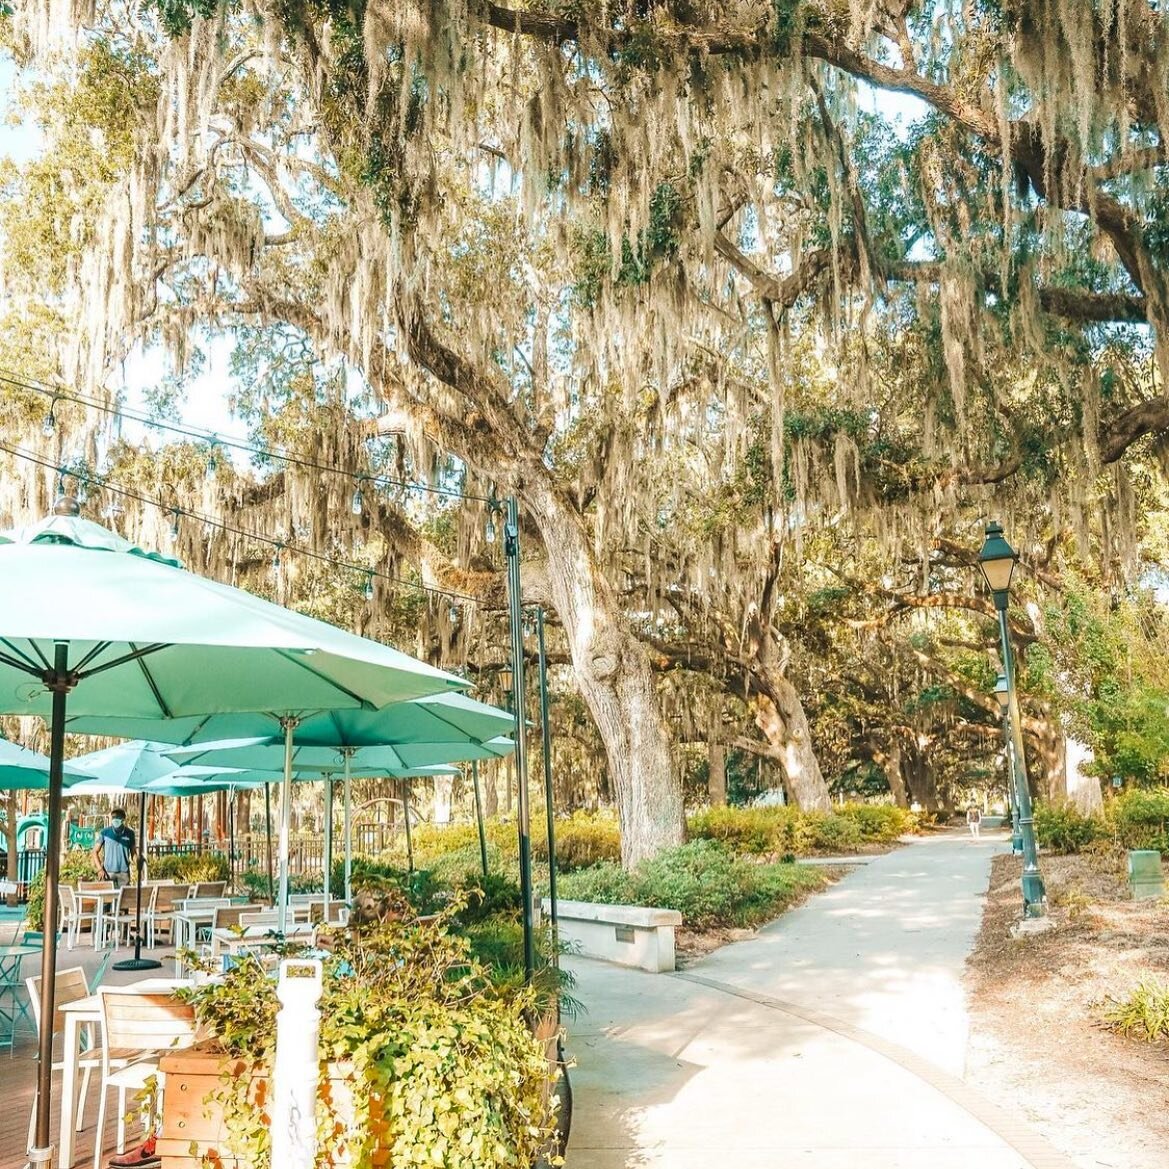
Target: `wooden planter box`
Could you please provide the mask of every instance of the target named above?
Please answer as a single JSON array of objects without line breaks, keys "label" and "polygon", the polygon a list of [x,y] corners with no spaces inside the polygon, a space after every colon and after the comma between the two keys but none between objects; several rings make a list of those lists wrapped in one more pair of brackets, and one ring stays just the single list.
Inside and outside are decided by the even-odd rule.
[{"label": "wooden planter box", "polygon": [[[246,1073],[246,1063],[225,1057],[213,1040],[162,1055],[159,1065],[166,1076],[162,1123],[157,1150],[162,1159],[162,1169],[203,1169],[208,1165],[224,1169],[253,1169],[248,1161],[234,1157],[228,1151],[230,1141],[219,1096],[224,1090],[227,1077],[238,1079]],[[338,1130],[349,1130],[353,1124],[353,1105],[346,1065],[329,1065],[328,1097]],[[543,1042],[550,1069],[546,1093],[552,1092],[558,1062],[557,1041],[559,1029],[554,1013],[541,1018],[535,1029],[536,1037]],[[251,1076],[247,1096],[262,1107],[268,1104],[270,1088],[267,1076]],[[350,1162],[340,1155],[334,1163],[341,1168]]]}]

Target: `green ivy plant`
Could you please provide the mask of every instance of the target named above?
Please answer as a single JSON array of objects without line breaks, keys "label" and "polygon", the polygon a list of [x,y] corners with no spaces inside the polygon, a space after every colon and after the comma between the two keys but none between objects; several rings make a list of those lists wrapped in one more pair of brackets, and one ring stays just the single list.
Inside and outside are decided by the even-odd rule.
[{"label": "green ivy plant", "polygon": [[[322,1061],[317,1119],[321,1136],[318,1166],[332,1165],[340,1157],[357,1169],[379,1166],[441,1165],[449,1169],[529,1169],[550,1146],[555,1122],[555,1095],[548,1091],[550,1070],[543,1046],[529,1026],[538,1005],[531,989],[496,983],[473,954],[469,942],[450,931],[454,907],[434,922],[394,921],[331,935],[320,1008]],[[258,958],[246,957],[220,980],[188,992],[201,1025],[217,1039],[227,1062],[222,1086],[214,1099],[222,1108],[230,1146],[217,1156],[234,1155],[255,1169],[270,1169],[269,1098],[261,1084],[270,1074],[275,1041],[276,987]],[[352,1117],[333,1107],[333,1093],[339,1079],[354,1102]]]}]

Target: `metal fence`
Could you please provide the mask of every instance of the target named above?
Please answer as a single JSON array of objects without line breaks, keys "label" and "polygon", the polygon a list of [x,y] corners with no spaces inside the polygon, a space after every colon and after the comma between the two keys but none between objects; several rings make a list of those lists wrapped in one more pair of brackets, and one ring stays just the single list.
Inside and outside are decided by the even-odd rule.
[{"label": "metal fence", "polygon": [[[324,835],[296,836],[290,841],[289,858],[289,873],[297,876],[310,875],[324,876]],[[249,833],[235,838],[232,859],[232,871],[238,873],[251,868],[266,872],[268,851],[268,837],[262,833]],[[354,854],[374,855],[390,847],[394,837],[394,828],[384,824],[355,825],[353,847]],[[149,844],[146,849],[148,869],[151,858],[209,854],[227,855],[226,845],[217,841],[204,843],[197,842]],[[17,871],[18,897],[25,900],[29,883],[43,870],[45,863],[45,849],[23,849],[17,853]],[[334,835],[334,858],[342,857],[343,843],[339,832]],[[276,842],[273,838],[272,845],[274,861],[276,853]]]}]

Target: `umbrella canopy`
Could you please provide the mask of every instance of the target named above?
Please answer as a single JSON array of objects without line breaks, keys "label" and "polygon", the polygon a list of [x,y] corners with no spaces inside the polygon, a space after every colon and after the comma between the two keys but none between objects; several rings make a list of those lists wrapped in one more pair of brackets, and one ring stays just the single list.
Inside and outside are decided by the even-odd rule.
[{"label": "umbrella canopy", "polygon": [[[45,756],[0,737],[0,790],[44,790],[48,788],[51,760]],[[79,769],[73,760],[63,766],[66,787],[86,778],[87,772]]]},{"label": "umbrella canopy", "polygon": [[[391,649],[183,570],[172,560],[147,553],[100,526],[80,519],[76,500],[61,499],[52,518],[0,535],[0,712],[51,716],[51,756],[47,833],[49,841],[60,839],[65,725],[67,713],[163,719],[151,738],[166,739],[165,720],[209,713],[267,709],[286,714],[344,707],[370,707],[465,688],[467,682]],[[44,1027],[40,1034],[33,1162],[49,1156],[52,1049],[52,1027]],[[42,963],[41,1019],[54,1018],[56,948],[46,944]],[[44,913],[51,932],[57,913],[58,849],[48,849]]]},{"label": "umbrella canopy", "polygon": [[[335,762],[340,768],[340,748],[370,749],[352,766],[389,772],[448,763],[464,759],[495,757],[496,751],[481,755],[451,754],[441,748],[479,744],[512,733],[516,721],[509,712],[460,694],[441,694],[377,709],[336,709],[314,712],[302,711],[293,732],[294,770],[327,770]],[[263,769],[284,766],[284,732],[278,715],[259,713],[216,713],[207,716],[167,721],[164,738],[182,749],[169,752],[173,758],[192,763]],[[130,737],[153,738],[160,725],[156,719],[101,720],[102,729]],[[86,732],[98,725],[93,719],[71,717],[68,729]]]},{"label": "umbrella canopy", "polygon": [[[53,667],[54,645],[68,641],[67,669],[80,682],[70,694],[70,714],[159,719],[148,737],[169,740],[168,722],[187,716],[264,709],[279,712],[318,711],[342,707],[372,707],[465,687],[467,682],[394,650],[181,569],[174,562],[146,554],[100,526],[73,516],[55,516],[0,538],[0,710],[11,713],[49,715],[51,689],[38,684]],[[117,732],[90,722],[91,733]]]}]

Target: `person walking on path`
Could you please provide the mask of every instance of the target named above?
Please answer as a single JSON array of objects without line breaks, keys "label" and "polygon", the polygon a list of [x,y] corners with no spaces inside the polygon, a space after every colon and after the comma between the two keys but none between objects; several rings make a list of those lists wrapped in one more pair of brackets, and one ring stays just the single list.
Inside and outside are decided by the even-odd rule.
[{"label": "person walking on path", "polygon": [[980,837],[981,813],[977,806],[971,805],[968,810],[966,819],[973,839],[978,840]]},{"label": "person walking on path", "polygon": [[101,879],[108,879],[118,888],[126,887],[130,882],[131,865],[136,857],[136,840],[134,831],[126,825],[126,814],[124,809],[116,808],[112,810],[110,826],[103,828],[96,838],[92,854]]}]

